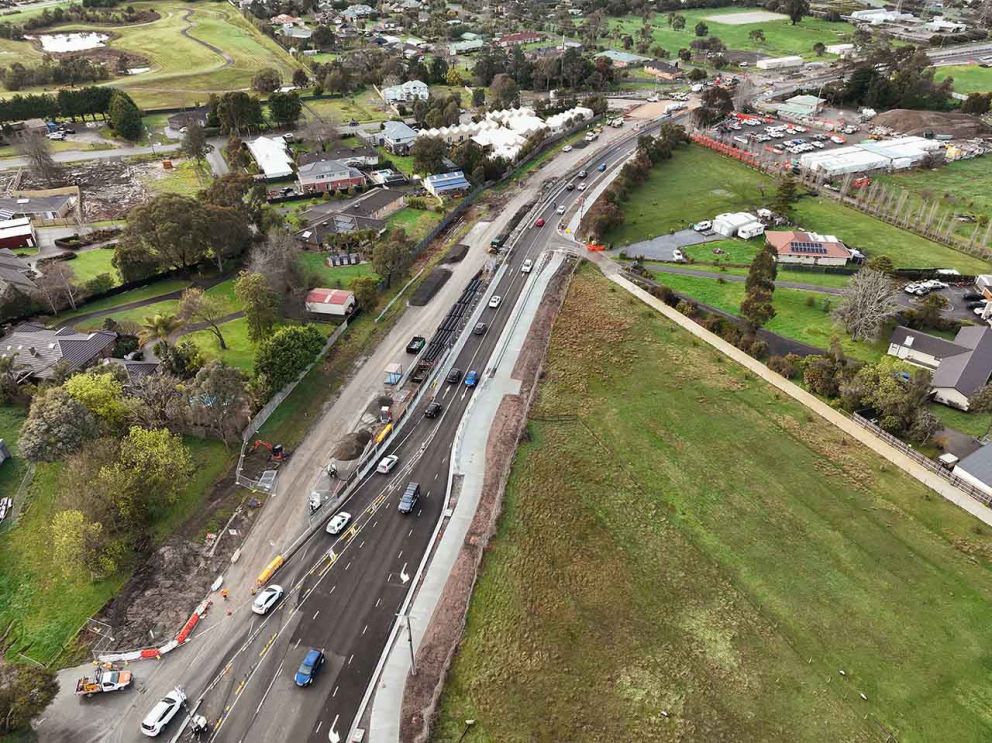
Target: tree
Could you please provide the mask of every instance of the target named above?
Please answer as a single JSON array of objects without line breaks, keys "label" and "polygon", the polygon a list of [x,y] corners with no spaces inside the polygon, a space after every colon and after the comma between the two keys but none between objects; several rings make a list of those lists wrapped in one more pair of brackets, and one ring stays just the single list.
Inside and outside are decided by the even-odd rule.
[{"label": "tree", "polygon": [[677,31],[681,31],[685,29],[686,25],[686,18],[681,15],[677,14],[673,17],[671,25],[673,30]]},{"label": "tree", "polygon": [[59,386],[38,393],[33,399],[29,414],[22,427],[19,440],[20,453],[28,460],[38,462],[53,462],[79,450],[85,442],[98,435],[98,425],[92,413],[81,403]]},{"label": "tree", "polygon": [[942,319],[943,312],[951,306],[950,302],[943,296],[939,294],[933,293],[916,300],[915,319],[918,324],[927,327],[935,328],[939,329],[942,324]]},{"label": "tree", "polygon": [[461,87],[465,82],[460,71],[456,68],[452,67],[447,70],[445,77],[444,83],[452,87]]},{"label": "tree", "polygon": [[247,389],[247,380],[244,374],[238,369],[213,360],[198,371],[190,388],[189,403],[193,424],[204,427],[226,443],[237,438],[250,418],[250,399]]},{"label": "tree", "polygon": [[890,278],[886,273],[865,266],[854,275],[842,291],[842,299],[833,314],[854,340],[875,340],[890,320],[898,314],[899,306],[896,300],[897,292]]},{"label": "tree", "polygon": [[186,128],[181,147],[183,154],[187,157],[199,163],[205,159],[208,151],[208,146],[204,129],[198,122],[191,122]]},{"label": "tree", "polygon": [[976,115],[982,115],[989,112],[992,101],[992,92],[986,93],[973,92],[969,94],[965,101],[961,105],[961,112]]},{"label": "tree", "polygon": [[183,321],[175,315],[169,314],[156,314],[144,318],[139,335],[139,343],[143,345],[150,343],[167,342],[170,335],[183,326]]},{"label": "tree", "polygon": [[303,88],[307,87],[310,81],[306,71],[301,68],[297,68],[292,75],[292,83],[295,88]]},{"label": "tree", "polygon": [[21,157],[27,160],[27,166],[34,176],[50,186],[63,182],[64,178],[63,168],[52,159],[50,142],[46,137],[40,134],[35,134],[20,140],[15,147]]},{"label": "tree", "polygon": [[196,287],[192,287],[185,290],[181,296],[178,309],[178,316],[186,323],[202,323],[210,330],[217,339],[221,350],[227,350],[227,345],[219,326],[226,313],[226,308],[221,301],[205,293],[203,289]]},{"label": "tree", "polygon": [[146,260],[162,270],[173,268],[186,269],[202,261],[206,256],[210,247],[210,232],[206,211],[196,199],[173,193],[164,193],[132,208],[127,217],[127,224],[115,251],[130,250],[144,254]]},{"label": "tree", "polygon": [[174,346],[161,342],[155,345],[153,350],[160,361],[160,367],[165,372],[181,379],[191,378],[202,366],[202,358],[198,347],[190,338],[182,338]]},{"label": "tree", "polygon": [[282,80],[278,71],[273,68],[269,67],[260,69],[252,78],[251,85],[252,90],[261,93],[270,93],[278,90],[282,84]]},{"label": "tree", "polygon": [[439,173],[443,168],[443,161],[445,153],[445,144],[443,140],[437,137],[418,137],[411,148],[411,154],[414,159],[414,170],[419,173],[426,174]]},{"label": "tree", "polygon": [[485,88],[478,87],[472,89],[472,106],[476,108],[485,105]]},{"label": "tree", "polygon": [[812,49],[817,56],[823,56],[826,51],[826,45],[822,42],[818,41],[813,44]]},{"label": "tree", "polygon": [[248,325],[248,331],[249,339],[254,343],[261,341],[272,329],[279,317],[278,309],[279,305],[277,297],[271,290],[266,279],[262,274],[242,271],[234,283],[235,293],[242,306]]},{"label": "tree", "polygon": [[244,132],[248,132],[261,126],[263,122],[262,110],[260,101],[256,98],[243,91],[233,91],[224,94],[218,98],[211,98],[211,113],[217,120],[222,132],[240,136]]},{"label": "tree", "polygon": [[87,408],[97,420],[101,421],[108,432],[113,432],[124,424],[129,415],[129,407],[125,401],[123,386],[111,371],[101,372],[91,371],[73,375],[63,384],[63,389]]},{"label": "tree", "polygon": [[255,373],[260,379],[264,390],[270,395],[292,381],[312,363],[324,347],[325,339],[318,329],[311,325],[294,325],[280,328],[257,346],[254,365]]},{"label": "tree", "polygon": [[694,32],[697,37],[705,37],[708,33],[708,27],[706,23],[699,21],[694,28]]},{"label": "tree", "polygon": [[35,286],[35,295],[49,305],[54,315],[67,306],[76,309],[76,301],[79,290],[74,281],[74,273],[71,267],[62,261],[54,261],[45,266],[42,274],[34,280]]},{"label": "tree", "polygon": [[115,89],[111,95],[108,117],[110,125],[119,136],[132,141],[140,138],[144,132],[141,111],[130,97],[121,90]]},{"label": "tree", "polygon": [[775,286],[774,282],[777,274],[776,254],[774,248],[767,244],[752,261],[745,282],[745,292],[741,307],[741,314],[748,323],[752,332],[766,323],[776,315],[772,300]]},{"label": "tree", "polygon": [[247,221],[245,205],[241,203],[240,208],[223,207],[212,204],[203,205],[207,233],[206,237],[209,247],[209,255],[213,257],[220,272],[224,271],[224,260],[242,255],[251,243],[252,237],[251,228]]},{"label": "tree", "polygon": [[794,178],[790,175],[785,175],[779,182],[777,186],[775,195],[771,203],[772,210],[781,215],[786,216],[790,214],[792,210],[792,204],[798,199],[797,190],[797,184]]},{"label": "tree", "polygon": [[289,234],[281,229],[274,229],[269,232],[266,240],[253,245],[246,267],[247,271],[264,275],[272,292],[278,297],[298,295],[306,288],[305,277],[301,269],[300,255],[302,251],[298,242]]},{"label": "tree", "polygon": [[278,126],[291,127],[297,122],[302,112],[302,103],[296,91],[284,92],[275,91],[270,94],[267,104],[270,116]]},{"label": "tree", "polygon": [[143,529],[179,497],[188,486],[193,472],[193,465],[190,453],[180,436],[163,429],[148,429],[133,425],[121,442],[117,462],[101,469],[101,485],[112,494],[122,521],[133,528]]},{"label": "tree", "polygon": [[764,43],[766,40],[765,35],[762,29],[755,29],[750,31],[748,35],[749,40],[756,43]]},{"label": "tree", "polygon": [[982,387],[969,398],[968,411],[976,413],[992,413],[992,384],[987,384]]},{"label": "tree", "polygon": [[361,310],[370,310],[374,308],[378,300],[378,284],[376,280],[369,276],[360,276],[355,278],[351,281],[349,286],[355,297],[357,307]]},{"label": "tree", "polygon": [[880,361],[861,367],[852,380],[841,385],[840,391],[845,407],[851,410],[869,406],[876,412],[880,428],[894,435],[907,437],[914,441],[925,442],[940,428],[940,423],[930,410],[931,379],[930,372],[923,370],[913,370],[904,363],[892,357],[883,357]]},{"label": "tree", "polygon": [[0,734],[6,735],[29,730],[31,719],[42,713],[56,695],[59,687],[55,673],[46,667],[13,664],[5,660],[0,660]]},{"label": "tree", "polygon": [[881,255],[876,255],[871,257],[866,261],[865,266],[870,269],[891,275],[895,269],[893,261],[889,256]]},{"label": "tree", "polygon": [[809,14],[810,6],[808,0],[784,0],[782,8],[789,17],[792,25],[798,24],[804,16]]},{"label": "tree", "polygon": [[693,112],[694,120],[698,126],[709,126],[729,115],[733,110],[733,98],[730,92],[723,87],[714,85],[708,88],[702,93],[700,106]]},{"label": "tree", "polygon": [[490,92],[491,108],[498,110],[515,106],[519,101],[519,90],[515,81],[509,75],[501,73],[495,76],[490,87]]},{"label": "tree", "polygon": [[55,514],[49,528],[50,533],[51,555],[53,563],[66,579],[71,578],[79,573],[81,567],[86,566],[89,570],[91,578],[102,577],[105,573],[100,562],[100,541],[103,530],[102,524],[88,521],[84,513],[75,509],[59,511]]},{"label": "tree", "polygon": [[387,239],[377,242],[373,249],[372,258],[373,268],[377,274],[385,279],[387,288],[391,286],[394,279],[405,272],[409,265],[411,259],[410,250],[410,242],[403,229],[397,228],[392,231]]}]

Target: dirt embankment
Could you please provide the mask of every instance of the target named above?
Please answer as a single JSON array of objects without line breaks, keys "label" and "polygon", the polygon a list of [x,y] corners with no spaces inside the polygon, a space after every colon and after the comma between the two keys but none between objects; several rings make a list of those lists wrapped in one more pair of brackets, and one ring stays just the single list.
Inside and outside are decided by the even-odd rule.
[{"label": "dirt embankment", "polygon": [[[417,676],[408,676],[403,699],[400,735],[402,741],[427,741],[436,714],[445,678],[463,633],[469,603],[483,555],[490,539],[495,532],[496,522],[501,512],[503,493],[540,377],[553,325],[566,296],[575,267],[575,263],[567,263],[553,279],[535,317],[530,332],[512,373],[522,383],[520,393],[504,397],[497,412],[487,443],[485,476],[482,495],[475,515],[416,657]],[[459,492],[461,483],[457,480],[452,491]]]},{"label": "dirt embankment", "polygon": [[870,125],[885,127],[901,134],[918,136],[929,130],[936,134],[946,134],[958,139],[966,139],[984,136],[992,132],[978,117],[962,113],[899,109],[893,109],[879,114],[870,120]]}]

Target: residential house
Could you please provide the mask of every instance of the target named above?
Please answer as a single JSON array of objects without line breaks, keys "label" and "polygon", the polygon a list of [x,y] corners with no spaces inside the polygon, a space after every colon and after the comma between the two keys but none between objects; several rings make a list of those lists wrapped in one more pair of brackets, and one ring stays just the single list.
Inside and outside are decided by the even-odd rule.
[{"label": "residential house", "polygon": [[381,89],[381,94],[386,103],[391,104],[410,102],[417,100],[427,100],[429,97],[429,88],[427,84],[419,80],[410,80],[398,85],[390,86]]},{"label": "residential house", "polygon": [[957,462],[953,470],[953,474],[987,494],[992,495],[992,445],[986,444]]},{"label": "residential house", "polygon": [[340,213],[368,219],[384,220],[406,206],[406,195],[401,191],[384,188],[375,188],[355,200]]},{"label": "residential house", "polygon": [[9,290],[14,289],[26,294],[35,288],[35,284],[30,277],[33,272],[29,265],[10,250],[5,248],[0,250],[0,296],[5,295]]},{"label": "residential house", "polygon": [[84,334],[67,327],[56,330],[32,323],[22,323],[6,336],[0,339],[0,358],[14,358],[19,381],[49,379],[55,374],[57,365],[67,372],[75,371],[103,358],[109,358],[118,334],[108,331],[97,331]]},{"label": "residential house", "polygon": [[605,58],[611,60],[613,67],[619,69],[631,68],[643,65],[651,60],[651,58],[623,51],[609,49],[595,55],[596,58]]},{"label": "residential house", "polygon": [[[127,387],[134,387],[139,384],[141,380],[157,373],[160,363],[159,361],[147,360],[141,360],[130,358],[119,359],[115,358],[110,358],[103,361],[105,365],[113,364],[123,368],[127,379],[126,384]],[[140,350],[136,355],[141,355]],[[136,354],[127,354],[130,356]]]},{"label": "residential house", "polygon": [[303,22],[301,18],[286,14],[280,14],[272,17],[270,20],[271,25],[276,26],[281,26],[302,24]]},{"label": "residential house", "polygon": [[822,235],[817,233],[794,231],[771,231],[764,233],[767,244],[775,249],[777,262],[785,264],[798,264],[832,266],[845,266],[851,257],[851,252],[839,239],[832,235]]},{"label": "residential house", "polygon": [[970,398],[987,383],[992,375],[992,329],[987,326],[967,326],[960,329],[952,342],[945,339],[899,326],[895,329],[890,339],[888,354],[933,371],[932,387],[934,398],[937,402],[963,410],[968,410]]},{"label": "residential house", "polygon": [[643,67],[644,71],[659,80],[672,81],[683,78],[684,74],[678,66],[677,62],[671,63],[661,60],[652,60],[645,63]]},{"label": "residential house", "polygon": [[260,136],[254,140],[247,142],[247,148],[253,157],[266,180],[275,180],[289,177],[293,175],[293,161],[286,145],[285,139],[281,136],[271,137]]},{"label": "residential house", "polygon": [[316,288],[307,293],[305,304],[306,310],[311,313],[328,315],[340,317],[346,317],[354,311],[356,304],[354,294],[350,291],[338,289]]},{"label": "residential house", "polygon": [[25,217],[40,220],[62,219],[70,215],[77,205],[77,197],[71,194],[53,194],[42,192],[21,191],[12,193],[9,197],[0,197],[0,220],[8,220]]},{"label": "residential house", "polygon": [[417,132],[402,121],[385,121],[380,132],[373,132],[370,137],[377,145],[383,146],[394,154],[403,155],[407,153],[417,137]]},{"label": "residential house", "polygon": [[355,168],[336,160],[327,159],[314,161],[297,167],[297,178],[300,190],[306,193],[316,193],[333,192],[341,190],[364,186],[365,182],[365,176]]},{"label": "residential house", "polygon": [[934,16],[926,25],[926,29],[935,33],[942,34],[948,34],[961,33],[967,30],[967,24],[957,21],[951,21],[942,16]]},{"label": "residential house", "polygon": [[538,42],[544,39],[544,35],[537,32],[525,31],[521,32],[500,35],[496,40],[496,44],[501,47],[506,48],[525,44]]},{"label": "residential house", "polygon": [[16,142],[24,140],[36,135],[45,135],[49,132],[49,128],[44,120],[39,118],[34,118],[21,121],[17,121],[4,124],[0,128],[4,139],[9,142]]},{"label": "residential house", "polygon": [[424,187],[428,192],[436,197],[440,197],[444,195],[464,192],[470,189],[471,185],[465,177],[462,171],[458,170],[450,173],[438,174],[431,175],[424,178],[423,183]]},{"label": "residential house", "polygon": [[468,54],[480,51],[485,47],[485,43],[480,39],[466,40],[448,43],[448,51],[450,55]]},{"label": "residential house", "polygon": [[177,113],[169,116],[167,120],[169,128],[178,131],[193,124],[197,124],[202,127],[206,127],[210,110],[210,106],[202,106]]},{"label": "residential house", "polygon": [[345,18],[351,21],[372,17],[376,14],[376,10],[372,7],[366,4],[356,4],[350,6],[343,11],[341,15]]},{"label": "residential house", "polygon": [[23,248],[32,248],[37,246],[37,238],[30,218],[22,217],[0,222],[0,248],[15,250]]},{"label": "residential house", "polygon": [[386,221],[342,212],[336,212],[328,215],[321,220],[296,233],[296,237],[305,247],[315,250],[323,249],[330,243],[333,236],[352,233],[361,230],[369,230],[378,235],[386,229]]},{"label": "residential house", "polygon": [[743,212],[718,214],[714,219],[712,227],[715,232],[726,237],[740,237],[744,239],[748,239],[763,232],[763,225],[753,214]]},{"label": "residential house", "polygon": [[284,37],[301,40],[309,40],[313,35],[313,30],[305,26],[285,25],[279,30],[279,34]]}]

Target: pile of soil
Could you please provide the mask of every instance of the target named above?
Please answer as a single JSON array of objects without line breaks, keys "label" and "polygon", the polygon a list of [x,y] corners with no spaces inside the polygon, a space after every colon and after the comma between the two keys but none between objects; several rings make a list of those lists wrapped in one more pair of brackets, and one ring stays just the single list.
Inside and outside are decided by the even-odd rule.
[{"label": "pile of soil", "polygon": [[957,112],[944,112],[898,109],[894,109],[876,115],[871,121],[871,125],[884,127],[905,135],[922,135],[927,129],[936,134],[950,135],[957,139],[967,139],[984,136],[992,132],[980,119],[974,116]]},{"label": "pile of soil", "polygon": [[362,453],[371,438],[371,432],[367,430],[364,429],[349,433],[342,437],[331,454],[331,459],[341,461],[350,461],[358,458]]},{"label": "pile of soil", "polygon": [[465,256],[469,250],[469,246],[464,244],[457,244],[451,248],[441,263],[456,263],[461,261]]},{"label": "pile of soil", "polygon": [[446,282],[451,277],[451,272],[447,269],[438,267],[433,270],[412,295],[409,304],[413,306],[423,306],[427,304]]}]

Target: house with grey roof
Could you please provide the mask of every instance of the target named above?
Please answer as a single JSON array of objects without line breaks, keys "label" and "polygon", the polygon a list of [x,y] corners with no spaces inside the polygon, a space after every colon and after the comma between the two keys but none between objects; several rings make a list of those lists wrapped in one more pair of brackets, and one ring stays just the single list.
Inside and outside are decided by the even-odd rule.
[{"label": "house with grey roof", "polygon": [[50,379],[59,367],[68,372],[79,370],[100,359],[109,358],[117,337],[117,333],[106,331],[84,333],[65,327],[55,330],[32,323],[21,323],[11,333],[0,339],[0,358],[14,358],[18,381]]},{"label": "house with grey roof", "polygon": [[985,326],[967,326],[960,329],[952,342],[941,338],[900,326],[896,328],[890,340],[888,354],[933,371],[932,390],[935,401],[965,411],[969,410],[969,400],[977,391],[987,384],[992,376],[992,328]]},{"label": "house with grey roof", "polygon": [[35,194],[27,192],[21,192],[6,196],[0,197],[0,220],[9,220],[24,217],[45,220],[59,219],[68,216],[75,208],[77,201],[76,197],[70,194]]},{"label": "house with grey roof", "polygon": [[386,147],[391,153],[399,155],[406,155],[417,137],[417,132],[402,121],[387,121],[382,124],[382,129],[377,132],[373,132],[370,137],[377,145]]},{"label": "house with grey roof", "polygon": [[9,249],[0,249],[0,297],[12,289],[16,290],[24,294],[31,292],[36,286],[30,276],[34,273],[28,264]]},{"label": "house with grey roof", "polygon": [[958,462],[953,469],[953,474],[986,493],[992,496],[992,445],[984,445]]}]

